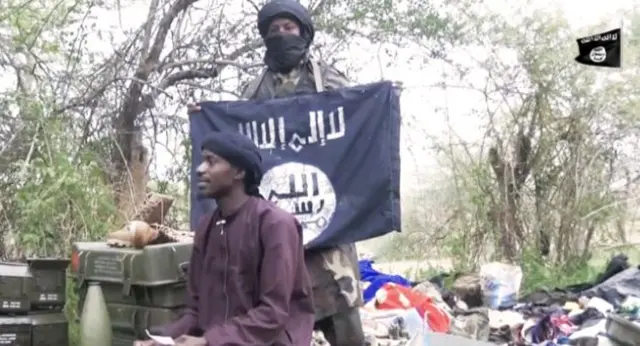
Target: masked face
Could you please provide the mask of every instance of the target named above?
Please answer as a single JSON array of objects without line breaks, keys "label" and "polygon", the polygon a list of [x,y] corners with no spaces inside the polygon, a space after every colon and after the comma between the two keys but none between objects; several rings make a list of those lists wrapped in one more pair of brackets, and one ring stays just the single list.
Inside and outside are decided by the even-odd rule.
[{"label": "masked face", "polygon": [[270,24],[268,34],[265,40],[266,52],[264,61],[270,70],[279,73],[288,73],[299,64],[304,57],[307,51],[308,45],[307,41],[302,37],[299,24],[295,21],[288,18],[277,18]]}]

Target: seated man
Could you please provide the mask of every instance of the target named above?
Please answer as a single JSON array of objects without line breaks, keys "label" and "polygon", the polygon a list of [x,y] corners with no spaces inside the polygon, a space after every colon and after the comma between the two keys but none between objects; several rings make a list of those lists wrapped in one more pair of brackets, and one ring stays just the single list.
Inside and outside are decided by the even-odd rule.
[{"label": "seated man", "polygon": [[[301,227],[294,217],[261,197],[257,189],[262,177],[261,158],[258,149],[252,141],[238,133],[213,133],[202,144],[203,161],[197,169],[200,191],[203,197],[216,199],[218,208],[204,218],[195,234],[193,251],[188,271],[186,311],[179,320],[161,329],[163,335],[173,337],[177,345],[241,346],[256,345],[291,346],[310,345],[314,322],[314,313],[310,279],[305,266]],[[135,345],[155,345],[153,341],[137,341]]]}]

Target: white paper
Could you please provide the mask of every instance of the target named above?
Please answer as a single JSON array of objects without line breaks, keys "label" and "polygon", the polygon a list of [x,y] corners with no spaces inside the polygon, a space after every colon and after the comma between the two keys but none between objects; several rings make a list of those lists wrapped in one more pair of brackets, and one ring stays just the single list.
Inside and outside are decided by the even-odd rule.
[{"label": "white paper", "polygon": [[147,334],[149,338],[162,345],[170,346],[171,345],[175,345],[175,344],[174,340],[170,337],[162,336],[157,336],[150,334],[148,330],[146,330],[146,334]]}]

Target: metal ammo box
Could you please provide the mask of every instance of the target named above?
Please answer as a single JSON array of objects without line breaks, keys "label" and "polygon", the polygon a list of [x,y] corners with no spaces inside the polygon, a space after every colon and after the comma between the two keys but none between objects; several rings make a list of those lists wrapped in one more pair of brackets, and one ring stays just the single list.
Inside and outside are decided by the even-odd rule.
[{"label": "metal ammo box", "polygon": [[64,308],[66,293],[66,271],[69,261],[57,259],[28,259],[26,263],[0,263],[0,313],[9,314],[27,313],[31,310],[49,310],[60,311]]},{"label": "metal ammo box", "polygon": [[[6,314],[27,313],[30,309],[30,295],[32,291],[32,279],[31,274],[27,265],[23,263],[0,263],[0,313]],[[2,342],[0,338],[0,343]]]},{"label": "metal ammo box", "polygon": [[32,277],[32,291],[30,295],[30,300],[32,309],[39,310],[50,310],[61,311],[64,307],[66,299],[66,270],[69,264],[70,260],[52,259],[27,259],[27,263],[30,269]]},{"label": "metal ammo box", "polygon": [[163,326],[176,320],[181,312],[181,308],[171,309],[155,308],[116,304],[108,304],[107,306],[111,320],[113,336],[112,343],[113,346],[128,346],[132,345],[133,341],[147,338],[146,333],[147,329],[152,330],[153,327]]},{"label": "metal ammo box", "polygon": [[176,319],[183,306],[186,292],[186,273],[192,250],[192,242],[171,243],[148,246],[140,250],[131,248],[113,248],[100,241],[89,243],[74,243],[72,255],[72,274],[76,280],[79,290],[78,312],[81,314],[89,281],[100,282],[110,316],[113,333],[113,345],[131,345],[134,340],[146,337],[145,330],[166,324]]},{"label": "metal ammo box", "polygon": [[64,313],[45,313],[41,314],[32,314],[20,316],[8,317],[0,317],[0,344],[8,346],[28,346],[32,345],[43,346],[55,346],[68,345],[68,324]]}]

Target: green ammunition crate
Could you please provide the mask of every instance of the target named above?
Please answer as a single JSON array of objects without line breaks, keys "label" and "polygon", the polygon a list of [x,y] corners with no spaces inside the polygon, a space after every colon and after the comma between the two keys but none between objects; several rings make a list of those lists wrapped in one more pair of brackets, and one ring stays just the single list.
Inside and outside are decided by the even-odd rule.
[{"label": "green ammunition crate", "polygon": [[0,344],[4,346],[66,346],[69,344],[68,333],[68,324],[64,313],[41,313],[21,316],[7,317],[0,317]]},{"label": "green ammunition crate", "polygon": [[185,281],[184,273],[190,259],[192,248],[192,242],[171,243],[148,246],[140,250],[129,248],[113,248],[108,246],[103,242],[92,242],[88,243],[77,243],[73,244],[72,263],[72,273],[81,285],[86,281],[122,283],[122,291],[124,295],[129,295],[131,286],[161,286]]},{"label": "green ammunition crate", "polygon": [[[122,284],[103,282],[100,284],[106,303],[136,305],[149,307],[170,308],[179,307],[184,305],[186,293],[186,282],[156,287],[134,286],[131,287],[129,295],[123,295],[122,290]],[[79,287],[78,293],[80,302],[84,301],[88,287],[86,284]]]},{"label": "green ammunition crate", "polygon": [[113,329],[112,332],[112,346],[132,346],[135,341],[140,339],[132,332],[129,332],[121,331],[117,329]]},{"label": "green ammunition crate", "polygon": [[73,248],[72,263],[72,275],[76,280],[80,301],[82,302],[86,293],[88,281],[95,281],[100,283],[106,302],[110,304],[126,304],[153,307],[172,308],[184,305],[184,300],[186,292],[186,282],[185,275],[191,255],[192,243],[173,243],[148,246],[141,250],[126,248],[112,248],[103,243],[76,243]]},{"label": "green ammunition crate", "polygon": [[60,259],[28,259],[26,263],[0,263],[0,313],[9,314],[25,313],[32,310],[44,310],[61,311],[64,307],[66,295],[66,271],[69,261]]},{"label": "green ammunition crate", "polygon": [[[30,295],[33,290],[33,283],[29,267],[23,263],[0,263],[0,313],[5,314],[27,313],[31,309],[30,299]],[[3,344],[1,337],[0,344]]]},{"label": "green ammunition crate", "polygon": [[32,286],[33,290],[30,295],[30,298],[32,310],[44,310],[61,311],[64,307],[66,300],[66,272],[70,261],[66,259],[26,259],[31,272],[33,282]]},{"label": "green ammunition crate", "polygon": [[151,330],[154,327],[161,327],[178,319],[183,308],[166,309],[160,308],[139,307],[139,306],[116,304],[107,304],[107,308],[109,313],[111,323],[113,330],[126,335],[132,335],[138,339],[147,339],[146,332],[147,329]]}]

